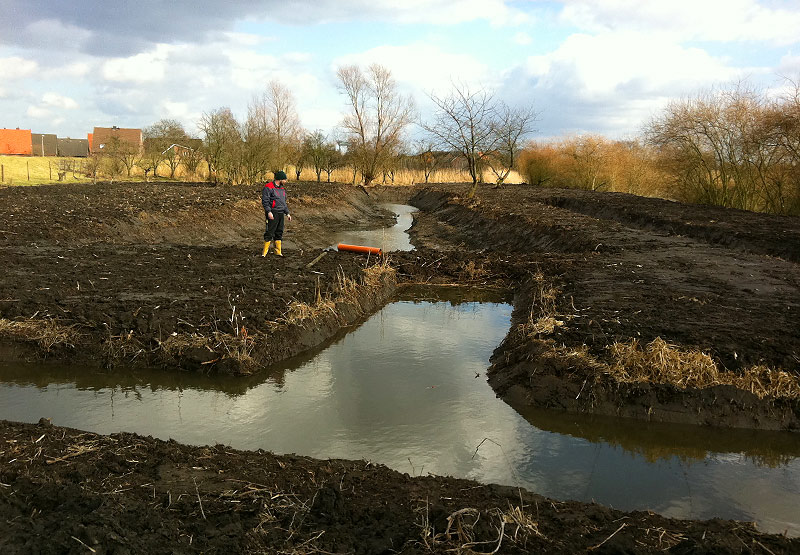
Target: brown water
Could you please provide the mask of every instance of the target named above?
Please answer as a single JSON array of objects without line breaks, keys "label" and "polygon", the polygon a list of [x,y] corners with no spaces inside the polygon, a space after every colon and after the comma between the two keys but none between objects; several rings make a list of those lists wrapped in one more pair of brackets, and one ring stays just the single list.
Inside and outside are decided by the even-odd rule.
[{"label": "brown water", "polygon": [[314,355],[296,359],[285,366],[252,378],[238,379],[151,370],[104,371],[48,366],[7,366],[0,369],[0,418],[30,422],[49,416],[57,424],[104,433],[130,431],[193,444],[225,443],[237,448],[292,452],[322,458],[364,458],[414,475],[436,473],[521,486],[554,498],[594,501],[622,509],[649,509],[671,517],[692,518],[722,517],[757,521],[762,530],[800,535],[800,440],[793,434],[719,430],[687,426],[659,425],[609,418],[589,418],[537,410],[521,415],[496,397],[484,377],[490,355],[509,329],[511,306],[483,296],[483,302],[466,302],[463,293],[451,290],[446,294],[416,293],[385,308]]}]

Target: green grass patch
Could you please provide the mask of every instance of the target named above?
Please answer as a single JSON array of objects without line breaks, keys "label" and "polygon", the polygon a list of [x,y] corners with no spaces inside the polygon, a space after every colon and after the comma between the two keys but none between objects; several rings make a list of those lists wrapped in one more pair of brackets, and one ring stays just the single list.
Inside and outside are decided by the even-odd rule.
[{"label": "green grass patch", "polygon": [[68,171],[65,176],[63,182],[85,182],[90,180],[77,171],[85,159],[81,158],[51,157],[21,156],[11,156],[5,155],[0,157],[0,175],[3,185],[37,185],[54,183],[58,182],[59,167],[62,160],[74,163],[77,168],[73,177],[73,172]]}]

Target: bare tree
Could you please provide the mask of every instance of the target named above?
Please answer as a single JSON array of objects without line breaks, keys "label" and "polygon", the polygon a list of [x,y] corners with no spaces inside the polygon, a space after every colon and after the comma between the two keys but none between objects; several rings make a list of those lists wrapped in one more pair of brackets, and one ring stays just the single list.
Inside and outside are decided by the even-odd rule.
[{"label": "bare tree", "polygon": [[199,167],[205,156],[202,143],[197,138],[191,141],[193,147],[191,146],[181,151],[181,162],[188,173],[196,179]]},{"label": "bare tree", "polygon": [[300,180],[301,174],[307,162],[303,146],[305,139],[308,134],[302,129],[298,134],[290,139],[287,143],[287,155],[289,162],[294,168],[297,182]]},{"label": "bare tree", "polygon": [[764,95],[740,82],[732,88],[706,92],[690,99],[672,102],[661,115],[647,124],[646,135],[650,143],[662,151],[664,163],[685,200],[751,210],[770,209],[770,188],[774,186],[775,171],[785,163],[779,146],[780,132],[769,119],[770,106]]},{"label": "bare tree", "polygon": [[352,140],[348,155],[361,173],[365,185],[369,186],[394,153],[401,140],[401,135],[413,117],[414,109],[412,100],[408,97],[400,94],[389,70],[381,65],[373,64],[368,67],[365,74],[357,65],[343,66],[337,70],[341,92],[347,97],[349,112],[343,120],[342,127]]},{"label": "bare tree", "polygon": [[497,108],[492,95],[485,90],[472,91],[465,85],[454,85],[453,90],[449,96],[441,97],[431,94],[430,97],[436,107],[431,123],[421,124],[439,149],[456,152],[465,159],[468,171],[475,186],[481,177],[484,154],[494,149],[496,142],[496,136],[494,132]]},{"label": "bare tree", "polygon": [[427,184],[431,175],[441,161],[441,157],[437,157],[434,151],[435,145],[430,139],[419,139],[414,142],[414,149],[415,153],[412,160],[414,168],[423,172],[425,183]]},{"label": "bare tree", "polygon": [[326,181],[330,184],[332,172],[343,165],[343,156],[336,143],[330,140],[325,143],[324,171],[326,172]]},{"label": "bare tree", "polygon": [[141,149],[136,145],[128,141],[124,141],[117,136],[111,136],[108,140],[103,150],[103,154],[114,161],[112,174],[118,174],[122,171],[117,171],[119,165],[123,166],[127,173],[127,177],[131,177],[132,170],[137,164],[142,154]]},{"label": "bare tree", "polygon": [[290,160],[290,143],[302,136],[302,128],[296,109],[294,97],[289,89],[277,80],[272,80],[268,84],[263,96],[263,105],[266,110],[266,122],[270,131],[274,133],[273,142],[272,163],[275,169],[285,169]]},{"label": "bare tree", "polygon": [[[162,119],[154,124],[146,128],[143,132],[144,137],[149,141],[150,148],[154,151],[160,149],[162,160],[166,162],[170,170],[170,179],[173,179],[181,160],[180,150],[172,147],[175,145],[185,145],[188,141],[189,137],[181,123],[173,119]],[[151,156],[156,156],[152,152]]]},{"label": "bare tree", "polygon": [[254,183],[264,180],[270,171],[277,169],[274,157],[276,148],[277,134],[272,127],[270,105],[265,95],[260,98],[254,97],[248,108],[248,116],[242,127],[242,136],[243,140],[241,160],[242,164],[243,180],[247,183]]},{"label": "bare tree", "polygon": [[492,126],[492,130],[494,147],[485,157],[489,166],[497,178],[497,184],[503,183],[517,162],[526,137],[535,131],[534,124],[538,117],[538,113],[531,107],[512,108],[501,102],[496,110],[496,118]]},{"label": "bare tree", "polygon": [[321,175],[324,169],[326,153],[325,149],[326,137],[320,129],[306,136],[303,147],[304,147],[305,158],[311,166],[316,174],[317,182],[321,182]]},{"label": "bare tree", "polygon": [[216,183],[222,177],[227,177],[230,182],[235,183],[239,174],[241,145],[242,141],[240,125],[229,108],[225,107],[203,114],[198,126],[203,134],[203,147],[205,158],[209,168],[209,178]]},{"label": "bare tree", "polygon": [[609,142],[599,136],[587,135],[581,135],[564,140],[560,145],[561,151],[569,159],[565,166],[568,179],[568,186],[583,189],[594,191],[607,189],[610,181],[607,169],[607,153]]}]

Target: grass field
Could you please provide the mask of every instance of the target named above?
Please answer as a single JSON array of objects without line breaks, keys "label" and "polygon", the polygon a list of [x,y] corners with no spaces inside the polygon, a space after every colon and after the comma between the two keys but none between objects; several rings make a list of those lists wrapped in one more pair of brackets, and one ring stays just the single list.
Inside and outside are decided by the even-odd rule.
[{"label": "grass field", "polygon": [[[74,161],[79,168],[82,158],[39,157],[19,156],[0,156],[0,182],[5,185],[36,185],[57,182],[58,176],[58,169],[60,161],[65,160]],[[76,182],[89,180],[76,172],[74,178],[72,172],[68,172],[64,182]]]},{"label": "grass field", "polygon": [[[62,160],[69,161],[75,165],[76,170],[67,172],[62,183],[88,182],[92,180],[79,171],[82,164],[87,162],[86,158],[38,157],[32,156],[12,156],[2,155],[0,159],[0,184],[20,186],[58,183],[58,168]],[[467,172],[450,169],[443,169],[432,172],[428,181],[454,183],[471,181]],[[409,170],[400,170],[395,173],[394,185],[411,185],[417,183],[424,183],[424,177],[421,171]],[[334,171],[331,176],[332,181],[345,183],[352,182],[353,176],[351,170],[345,168]],[[145,178],[140,168],[135,167],[130,178],[124,175],[115,177],[114,181],[141,180]],[[304,168],[301,174],[301,181],[316,181],[316,175],[312,168]],[[524,180],[516,171],[512,171],[505,182],[510,183],[519,183]],[[163,177],[169,173],[169,169],[164,163],[159,170],[159,176]],[[179,167],[176,179],[187,180]],[[293,181],[295,175],[291,166],[286,172]],[[491,173],[487,172],[484,176],[487,182],[493,182]],[[373,184],[381,184],[383,179],[379,176]],[[327,175],[323,171],[321,181],[327,181]],[[205,178],[206,173],[202,170],[199,179]],[[107,180],[107,176],[98,175],[98,179]],[[386,184],[392,184],[391,179],[387,176]],[[193,176],[190,180],[197,180]]]}]

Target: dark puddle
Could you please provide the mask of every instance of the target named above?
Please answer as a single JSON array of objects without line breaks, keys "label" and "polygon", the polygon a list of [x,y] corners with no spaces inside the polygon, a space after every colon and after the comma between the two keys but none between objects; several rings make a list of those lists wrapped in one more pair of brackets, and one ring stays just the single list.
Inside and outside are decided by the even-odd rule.
[{"label": "dark puddle", "polygon": [[422,288],[405,290],[401,297],[315,354],[294,359],[286,365],[246,380],[148,370],[104,372],[46,366],[16,366],[0,368],[0,418],[33,422],[46,415],[56,424],[105,433],[129,431],[196,444],[221,443],[244,449],[262,448],[279,453],[292,452],[322,458],[366,459],[412,474],[436,473],[520,486],[557,499],[592,500],[622,509],[649,509],[672,517],[756,519],[762,530],[800,535],[800,455],[797,437],[791,434],[718,430],[686,426],[659,425],[608,418],[585,418],[550,412],[519,413],[495,396],[484,377],[490,354],[509,330],[511,307],[501,292]]}]

